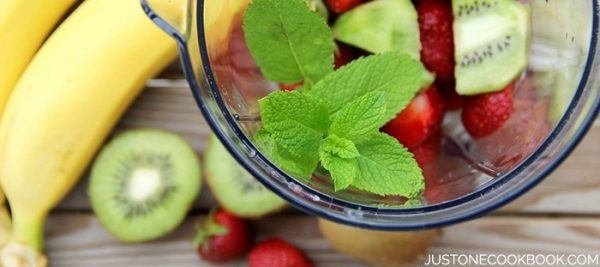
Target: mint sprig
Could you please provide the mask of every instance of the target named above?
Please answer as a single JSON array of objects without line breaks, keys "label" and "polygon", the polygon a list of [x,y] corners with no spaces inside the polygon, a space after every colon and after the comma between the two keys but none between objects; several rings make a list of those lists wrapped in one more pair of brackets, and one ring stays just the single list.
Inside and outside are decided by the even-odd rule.
[{"label": "mint sprig", "polygon": [[420,78],[424,69],[420,62],[401,52],[391,52],[360,58],[334,72],[332,68],[333,38],[324,20],[310,10],[303,0],[254,0],[245,15],[244,30],[250,51],[266,78],[279,82],[290,83],[303,81],[305,86],[302,92],[277,91],[270,94],[259,101],[262,126],[255,138],[263,153],[285,171],[304,178],[310,177],[320,163],[330,173],[336,190],[342,190],[352,186],[358,189],[381,195],[399,195],[411,198],[417,197],[423,192],[424,184],[421,170],[410,152],[391,136],[378,132],[380,128],[406,106],[419,90]]},{"label": "mint sprig", "polygon": [[243,28],[246,42],[252,55],[265,78],[279,82],[290,84],[298,83],[303,81],[305,86],[309,87],[333,71],[334,53],[334,43],[331,30],[321,15],[315,11],[311,11],[307,4],[304,0],[260,0],[251,2],[244,16],[244,23]]},{"label": "mint sprig", "polygon": [[386,108],[385,121],[391,120],[405,107],[420,89],[420,78],[423,72],[424,68],[420,62],[401,52],[389,52],[361,58],[360,58],[328,75],[316,84],[306,94],[321,100],[325,103],[329,110],[331,115],[334,115],[349,103],[366,94],[375,91],[381,91],[386,93]]}]

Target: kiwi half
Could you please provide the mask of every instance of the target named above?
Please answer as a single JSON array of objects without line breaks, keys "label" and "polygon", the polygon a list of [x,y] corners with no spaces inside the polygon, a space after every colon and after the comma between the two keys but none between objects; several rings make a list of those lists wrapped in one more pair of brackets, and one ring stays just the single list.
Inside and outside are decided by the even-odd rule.
[{"label": "kiwi half", "polygon": [[213,195],[222,207],[230,212],[242,217],[249,218],[254,218],[263,216],[282,209],[286,205],[285,201],[270,191],[260,183],[249,173],[238,164],[237,162],[222,145],[217,138],[213,136],[210,140],[204,155],[205,167],[205,176],[209,187]]},{"label": "kiwi half", "polygon": [[452,0],[452,4],[454,16],[454,32],[456,67],[455,71],[456,83],[456,91],[462,95],[472,95],[497,91],[502,89],[521,74],[528,63],[528,59],[530,28],[530,12],[528,7],[515,0]]},{"label": "kiwi half", "polygon": [[100,153],[92,167],[88,192],[94,212],[105,227],[118,238],[124,241],[144,241],[160,237],[170,232],[183,221],[192,203],[197,196],[201,186],[201,176],[200,165],[195,151],[178,135],[158,130],[151,130],[135,130],[122,133],[106,145]]}]

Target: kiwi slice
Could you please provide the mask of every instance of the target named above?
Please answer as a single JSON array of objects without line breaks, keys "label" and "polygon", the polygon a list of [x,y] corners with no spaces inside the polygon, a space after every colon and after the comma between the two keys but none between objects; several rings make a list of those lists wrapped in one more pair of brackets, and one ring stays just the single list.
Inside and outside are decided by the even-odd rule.
[{"label": "kiwi slice", "polygon": [[237,163],[217,139],[216,137],[212,137],[206,150],[204,155],[205,165],[205,172],[208,186],[216,199],[223,208],[241,217],[250,218],[260,217],[282,209],[285,205],[285,201],[267,189],[250,174]]},{"label": "kiwi slice", "polygon": [[[357,47],[374,54],[393,51],[407,53],[416,60],[420,60],[420,55],[421,45],[419,32],[418,17],[415,7],[410,0],[375,0],[358,6],[339,17],[333,27],[333,32],[336,39],[341,42]],[[424,70],[421,80],[421,88],[429,87],[435,79],[434,75],[426,70]]]},{"label": "kiwi slice", "polygon": [[530,12],[528,7],[515,0],[453,0],[452,4],[454,16],[454,31],[456,67],[455,71],[456,83],[456,91],[462,95],[472,95],[496,91],[500,90],[520,75],[528,64],[528,59],[530,28]]},{"label": "kiwi slice", "polygon": [[419,59],[421,46],[419,35],[419,29],[416,10],[410,0],[376,0],[360,5],[339,17],[333,27],[333,32],[336,39],[340,41],[362,49],[372,53],[381,53],[391,51],[398,51],[408,53],[415,59]]},{"label": "kiwi slice", "polygon": [[183,221],[192,203],[198,195],[201,185],[201,174],[199,161],[195,152],[186,141],[177,135],[163,131],[145,129],[128,131],[119,135],[103,148],[92,167],[88,192],[94,212],[105,227],[118,238],[124,241],[144,241],[160,237],[170,232]]}]

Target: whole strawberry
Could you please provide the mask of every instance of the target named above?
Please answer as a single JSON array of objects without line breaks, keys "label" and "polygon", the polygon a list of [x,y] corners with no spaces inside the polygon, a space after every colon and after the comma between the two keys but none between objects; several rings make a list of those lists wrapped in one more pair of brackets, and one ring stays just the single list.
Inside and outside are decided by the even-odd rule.
[{"label": "whole strawberry", "polygon": [[416,147],[435,134],[440,129],[445,112],[445,105],[444,100],[435,87],[431,87],[425,91],[422,92],[410,102],[408,106],[394,119],[384,126],[382,130],[392,136],[409,149]]},{"label": "whole strawberry", "polygon": [[453,14],[450,0],[418,0],[416,3],[422,48],[421,53],[421,59],[427,69],[435,73],[438,80],[449,81],[454,78],[455,61],[453,31]]},{"label": "whole strawberry", "polygon": [[315,265],[303,252],[286,242],[278,238],[270,238],[259,243],[252,249],[249,255],[248,262],[248,267],[311,267]]},{"label": "whole strawberry", "polygon": [[441,129],[440,129],[434,134],[422,143],[410,149],[410,152],[413,153],[414,157],[418,164],[422,167],[432,162],[440,155],[443,137]]},{"label": "whole strawberry", "polygon": [[467,98],[464,105],[462,115],[462,121],[464,126],[471,136],[476,138],[485,136],[490,134],[502,127],[509,118],[513,110],[513,96],[512,92],[514,87],[514,83],[511,83],[501,91],[492,93],[484,94]]},{"label": "whole strawberry", "polygon": [[366,1],[364,0],[326,0],[326,3],[329,8],[333,13],[337,14],[341,14],[355,7],[360,4],[361,4]]},{"label": "whole strawberry", "polygon": [[204,260],[219,263],[226,262],[241,257],[247,253],[253,244],[253,234],[247,222],[221,209],[215,212],[211,212],[197,233],[195,240],[199,254]]}]

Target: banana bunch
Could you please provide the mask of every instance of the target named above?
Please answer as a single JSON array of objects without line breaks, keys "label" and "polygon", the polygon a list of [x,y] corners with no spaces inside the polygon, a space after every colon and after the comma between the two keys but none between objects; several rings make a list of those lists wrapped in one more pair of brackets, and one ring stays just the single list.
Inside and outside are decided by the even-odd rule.
[{"label": "banana bunch", "polygon": [[[13,220],[9,243],[4,247],[0,255],[3,266],[42,266],[47,263],[41,253],[43,249],[43,225],[48,212],[71,190],[120,116],[139,93],[147,80],[156,74],[176,58],[176,45],[146,18],[138,0],[86,0],[60,25],[43,45],[29,64],[16,85],[7,105],[0,123],[0,183],[10,203]],[[26,0],[15,0],[21,2],[33,2]]]},{"label": "banana bunch", "polygon": [[[15,85],[20,76],[47,36],[66,12],[77,0],[48,0],[44,1],[26,0],[4,0],[0,2],[0,57],[4,63],[0,65],[0,115],[1,115]],[[4,194],[0,190],[0,248],[5,243],[8,237],[8,232],[10,228],[10,217],[5,205],[5,199]]]}]

